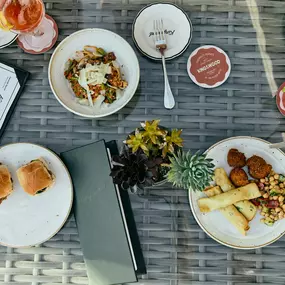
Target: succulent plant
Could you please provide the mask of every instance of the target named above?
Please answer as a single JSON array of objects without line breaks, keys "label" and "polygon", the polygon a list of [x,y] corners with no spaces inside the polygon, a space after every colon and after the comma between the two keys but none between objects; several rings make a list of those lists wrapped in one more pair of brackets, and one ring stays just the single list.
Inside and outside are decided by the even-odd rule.
[{"label": "succulent plant", "polygon": [[183,139],[181,137],[182,130],[173,129],[169,131],[159,125],[160,120],[155,120],[151,121],[148,121],[141,123],[142,129],[137,129],[134,133],[130,134],[128,138],[124,143],[131,149],[133,153],[140,149],[148,156],[152,158],[159,157],[165,158],[175,152],[176,152],[177,148],[182,146]]},{"label": "succulent plant", "polygon": [[161,166],[163,162],[163,158],[161,157],[156,157],[152,159],[148,158],[147,166],[149,171],[152,173],[152,180],[155,182],[159,181],[159,180],[164,177],[161,174]]},{"label": "succulent plant", "polygon": [[141,188],[152,185],[154,182],[158,182],[165,179],[166,174],[169,170],[170,157],[182,146],[183,139],[181,137],[182,130],[172,129],[174,130],[167,130],[166,128],[159,126],[160,120],[152,120],[141,123],[141,128],[135,130],[135,132],[131,133],[126,140],[124,150],[120,156],[114,156],[113,158],[114,166],[111,175],[115,184],[120,184],[124,190],[130,188],[137,186]]},{"label": "succulent plant", "polygon": [[125,142],[132,151],[134,153],[140,149],[143,150],[144,153],[148,155],[149,151],[148,147],[146,146],[146,142],[144,139],[143,134],[138,130],[140,129],[136,129],[134,134],[130,134],[128,139]]},{"label": "succulent plant", "polygon": [[183,140],[181,137],[182,130],[173,129],[170,133],[171,134],[167,134],[164,139],[164,143],[162,145],[162,156],[165,157],[166,157],[167,153],[171,153],[170,154],[175,152],[175,147],[182,147],[183,145]]},{"label": "succulent plant", "polygon": [[161,161],[155,160],[149,160],[142,150],[139,150],[133,154],[129,149],[125,149],[119,156],[113,156],[113,167],[110,175],[113,179],[114,183],[119,185],[125,190],[132,188],[136,186],[142,189],[146,186],[150,186],[157,180],[159,173],[157,170],[157,165],[161,163]]},{"label": "succulent plant", "polygon": [[146,142],[147,142],[150,140],[152,143],[153,144],[157,145],[161,143],[160,142],[159,138],[165,135],[166,133],[164,130],[160,129],[158,125],[160,121],[161,120],[155,120],[151,121],[146,121],[145,123],[141,123],[141,125],[144,130],[142,133],[143,136]]},{"label": "succulent plant", "polygon": [[200,155],[197,151],[193,156],[190,151],[187,152],[179,151],[176,156],[174,153],[173,157],[169,157],[171,163],[169,172],[167,174],[167,178],[169,182],[173,183],[174,186],[177,186],[188,190],[189,189],[194,191],[198,190],[201,191],[211,184],[210,183],[214,174],[214,164],[212,163],[212,159],[208,159],[205,154]]}]

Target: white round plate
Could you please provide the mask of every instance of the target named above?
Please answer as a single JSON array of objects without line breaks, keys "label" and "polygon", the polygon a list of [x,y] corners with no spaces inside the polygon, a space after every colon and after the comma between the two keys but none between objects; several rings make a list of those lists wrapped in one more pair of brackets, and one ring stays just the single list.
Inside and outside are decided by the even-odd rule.
[{"label": "white round plate", "polygon": [[165,52],[165,59],[172,59],[182,54],[188,46],[192,37],[192,24],[187,14],[179,7],[174,4],[168,3],[154,3],[156,4],[151,4],[143,8],[136,17],[133,24],[133,39],[138,49],[146,56],[155,60],[161,60],[161,55],[155,48],[153,34],[153,21],[159,19],[163,19],[164,31],[166,35],[167,43],[167,49]]},{"label": "white round plate", "polygon": [[[189,199],[192,212],[197,222],[204,231],[208,235],[221,244],[234,248],[243,249],[250,249],[262,247],[272,243],[281,237],[285,232],[285,219],[277,221],[272,227],[266,225],[260,222],[261,216],[258,211],[255,217],[250,223],[250,230],[248,231],[246,236],[242,236],[226,219],[218,210],[208,213],[201,213],[197,204],[198,199],[205,196],[202,192],[196,191],[189,191]],[[269,143],[261,139],[252,137],[233,137],[219,142],[211,147],[206,151],[207,157],[212,158],[216,167],[222,167],[227,171],[228,175],[231,169],[228,165],[227,160],[227,154],[230,148],[235,148],[244,153],[247,158],[253,155],[258,155],[262,157],[270,164],[277,173],[285,173],[285,154],[279,149],[269,149]]]},{"label": "white round plate", "polygon": [[10,45],[11,44],[17,39],[18,36],[19,35],[12,32],[8,31],[4,31],[0,29],[0,49],[1,49]]},{"label": "white round plate", "polygon": [[[123,108],[131,99],[135,93],[139,82],[140,74],[140,70],[138,60],[135,53],[130,45],[120,36],[108,30],[93,28],[95,29],[86,29],[73,33],[62,41],[55,50],[50,60],[48,74],[50,86],[55,96],[64,107],[70,111],[80,116],[92,118],[97,118],[107,116],[112,114]],[[95,109],[89,106],[82,105],[76,102],[74,93],[69,85],[69,83],[64,76],[64,72],[66,63],[70,58],[74,57],[76,51],[83,50],[85,45],[93,45],[99,47],[101,47],[108,52],[113,51],[117,58],[116,60],[119,65],[124,78],[128,82],[128,86],[122,93],[122,97],[106,107],[99,109]]]},{"label": "white round plate", "polygon": [[[8,166],[10,172],[13,180],[13,186],[14,190],[7,199],[0,204],[0,244],[12,247],[28,247],[43,243],[52,237],[61,229],[68,217],[72,206],[73,196],[73,188],[70,176],[65,166],[58,156],[51,151],[41,146],[28,143],[17,143],[4,146],[0,148],[0,162]],[[44,158],[55,176],[55,183],[51,188],[40,194],[33,196],[26,193],[21,187],[17,179],[16,170],[23,165],[40,157]]]}]

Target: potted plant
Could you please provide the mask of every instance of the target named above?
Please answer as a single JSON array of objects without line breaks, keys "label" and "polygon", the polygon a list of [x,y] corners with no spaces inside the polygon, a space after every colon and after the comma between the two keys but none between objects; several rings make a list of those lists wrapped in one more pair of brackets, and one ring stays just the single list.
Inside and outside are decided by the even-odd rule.
[{"label": "potted plant", "polygon": [[212,163],[212,159],[206,157],[206,154],[199,154],[199,151],[192,155],[191,151],[185,152],[180,151],[172,156],[174,157],[170,157],[170,169],[167,174],[167,180],[175,186],[186,189],[186,190],[201,191],[208,187],[213,179],[214,173],[214,164]]},{"label": "potted plant", "polygon": [[134,132],[130,134],[124,144],[121,154],[117,156],[113,156],[113,167],[111,173],[114,183],[119,185],[125,190],[129,189],[134,192],[147,186],[157,185],[161,182],[170,182],[175,186],[195,191],[197,190],[201,191],[211,184],[214,173],[214,165],[211,159],[207,158],[205,154],[200,154],[199,151],[194,154],[189,151],[185,153],[182,149],[183,140],[181,137],[182,130],[174,129],[170,130],[160,126],[159,125],[160,120],[154,120],[141,123],[141,128],[137,128]]},{"label": "potted plant", "polygon": [[182,130],[174,129],[169,130],[159,125],[160,120],[154,120],[141,123],[141,128],[137,128],[134,132],[129,135],[125,141],[120,155],[112,157],[113,163],[113,167],[111,173],[114,183],[120,185],[124,190],[131,189],[134,193],[138,188],[142,189],[146,186],[151,186],[166,179],[166,175],[170,169],[170,160],[182,147],[183,140],[181,137]]}]

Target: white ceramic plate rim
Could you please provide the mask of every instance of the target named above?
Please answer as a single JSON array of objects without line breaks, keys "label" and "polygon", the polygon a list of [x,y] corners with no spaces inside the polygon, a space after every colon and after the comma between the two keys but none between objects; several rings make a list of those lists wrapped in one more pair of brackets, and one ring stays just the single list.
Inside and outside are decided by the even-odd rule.
[{"label": "white ceramic plate rim", "polygon": [[139,51],[144,55],[151,59],[156,60],[161,60],[161,57],[155,57],[150,55],[143,50],[141,48],[137,42],[136,39],[134,31],[135,31],[135,25],[141,13],[146,9],[151,7],[152,6],[160,4],[161,5],[162,4],[171,5],[180,10],[185,16],[189,23],[191,33],[190,31],[190,34],[187,43],[181,51],[173,55],[174,56],[165,57],[166,60],[170,60],[175,58],[179,56],[185,52],[190,43],[192,39],[193,28],[192,23],[189,17],[185,11],[180,7],[173,3],[163,2],[154,2],[156,3],[152,3],[145,6],[139,11],[134,20],[132,26],[132,37],[135,44]]},{"label": "white ceramic plate rim", "polygon": [[[200,221],[198,217],[195,212],[194,207],[192,204],[191,193],[192,193],[189,189],[188,194],[188,198],[191,210],[194,217],[196,221],[204,232],[213,239],[219,243],[226,246],[237,249],[245,249],[243,250],[260,248],[265,246],[271,244],[279,239],[285,234],[285,230],[279,235],[271,240],[263,244],[255,246],[239,246],[225,242],[211,234],[203,225]],[[256,140],[264,143],[269,145],[270,143],[267,141],[259,138],[248,136],[235,136],[237,137],[233,137],[222,140],[216,143],[209,148],[204,152],[206,154],[211,150],[220,144],[233,140],[238,139],[247,139]],[[285,154],[282,150],[278,149],[275,150],[278,150],[284,157],[285,155]]]},{"label": "white ceramic plate rim", "polygon": [[[49,84],[54,95],[60,104],[69,111],[77,115],[88,118],[100,118],[108,116],[117,112],[123,108],[129,103],[136,91],[137,90],[140,78],[140,69],[138,60],[136,55],[133,49],[127,41],[119,35],[111,31],[105,29],[95,28],[87,28],[73,33],[60,42],[61,43],[57,46],[52,55],[49,62],[48,73]],[[134,87],[134,94],[127,100],[124,103],[113,110],[104,114],[96,115],[97,114],[92,115],[88,115],[83,113],[78,112],[69,107],[62,102],[60,98],[57,94],[53,87],[53,85],[51,77],[51,67],[55,56],[56,56],[57,52],[62,46],[65,42],[69,40],[69,38],[79,34],[82,33],[88,32],[92,32],[93,31],[99,31],[109,33],[114,35],[119,38],[126,44],[129,46],[133,54],[133,55],[136,59],[135,65],[137,66],[137,73],[136,84]]]},{"label": "white ceramic plate rim", "polygon": [[41,244],[49,240],[59,232],[66,222],[71,212],[74,197],[73,190],[73,185],[71,177],[69,172],[67,168],[58,155],[49,149],[43,146],[37,144],[25,142],[20,142],[16,143],[12,143],[1,146],[0,145],[0,149],[11,146],[12,145],[27,145],[25,144],[33,145],[37,147],[41,148],[48,152],[56,158],[61,165],[62,165],[66,172],[71,186],[71,196],[69,208],[66,214],[66,216],[60,226],[56,229],[54,233],[45,239],[35,244],[33,244],[22,246],[16,245],[18,246],[12,245],[14,246],[1,242],[0,241],[0,245],[7,246],[5,247],[20,248],[27,248]]},{"label": "white ceramic plate rim", "polygon": [[0,49],[4,48],[8,46],[14,42],[18,37],[20,35],[11,32],[9,33],[14,34],[14,37],[9,40],[9,42],[5,43],[1,45],[0,44]]},{"label": "white ceramic plate rim", "polygon": [[[192,52],[189,57],[187,63],[187,71],[189,76],[194,83],[199,86],[205,88],[209,88],[209,89],[217,87],[223,84],[228,78],[231,72],[231,63],[229,58],[226,52],[220,48],[216,46],[210,45],[206,45],[199,47]],[[218,82],[213,85],[209,85],[204,83],[201,83],[197,81],[195,76],[191,74],[190,69],[191,65],[191,61],[190,59],[195,55],[196,55],[199,50],[204,48],[205,49],[209,48],[213,48],[217,49],[220,53],[224,54],[226,58],[226,61],[229,67],[228,71],[227,71],[223,80]]]}]

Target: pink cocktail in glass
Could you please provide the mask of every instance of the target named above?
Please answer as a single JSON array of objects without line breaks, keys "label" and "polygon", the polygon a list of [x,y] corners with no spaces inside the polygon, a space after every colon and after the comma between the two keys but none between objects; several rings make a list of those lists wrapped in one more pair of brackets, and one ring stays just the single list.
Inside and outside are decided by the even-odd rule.
[{"label": "pink cocktail in glass", "polygon": [[45,14],[45,8],[44,4],[42,0],[0,0],[0,8],[2,12],[6,22],[1,24],[7,26],[13,32],[19,34],[18,42],[20,47],[26,51],[32,53],[41,53],[46,51],[52,47],[57,39],[58,33],[56,24],[53,19],[49,16]]}]

